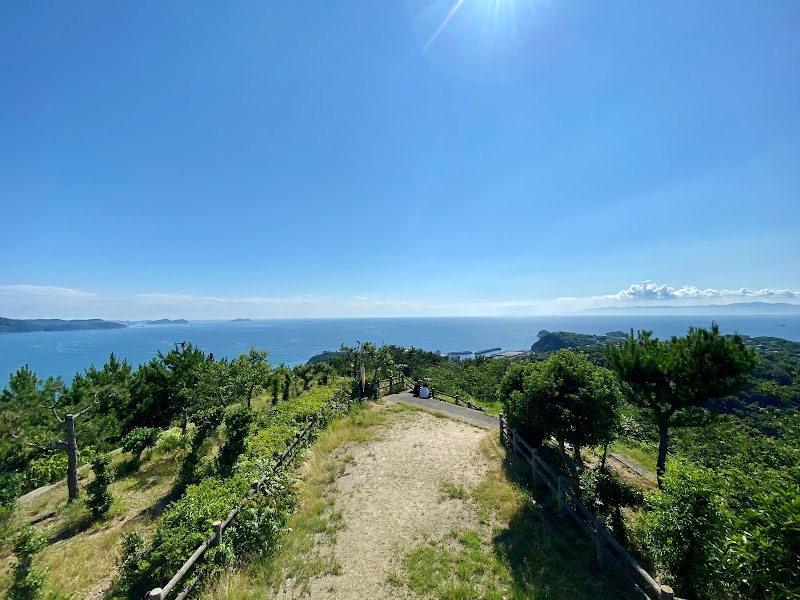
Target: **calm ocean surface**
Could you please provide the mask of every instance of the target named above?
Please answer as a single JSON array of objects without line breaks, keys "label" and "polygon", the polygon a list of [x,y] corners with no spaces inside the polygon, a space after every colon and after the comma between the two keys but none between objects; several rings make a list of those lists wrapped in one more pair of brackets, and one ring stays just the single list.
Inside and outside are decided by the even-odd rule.
[{"label": "calm ocean surface", "polygon": [[542,329],[597,334],[618,330],[651,329],[660,337],[684,334],[690,325],[708,326],[715,319],[725,333],[737,332],[753,336],[771,336],[800,341],[800,315],[764,315],[752,316],[730,315],[717,317],[683,315],[679,316],[610,316],[484,317],[279,320],[240,322],[197,321],[186,325],[134,325],[125,329],[94,331],[0,334],[0,388],[8,382],[8,375],[27,363],[40,377],[61,376],[66,382],[91,364],[100,367],[112,352],[135,366],[156,356],[157,351],[167,351],[176,343],[186,340],[219,357],[234,357],[253,346],[268,350],[271,364],[285,363],[290,366],[303,363],[315,354],[328,350],[337,350],[341,344],[354,345],[357,341],[392,344],[435,351],[476,351],[498,346],[504,349],[529,349]]}]

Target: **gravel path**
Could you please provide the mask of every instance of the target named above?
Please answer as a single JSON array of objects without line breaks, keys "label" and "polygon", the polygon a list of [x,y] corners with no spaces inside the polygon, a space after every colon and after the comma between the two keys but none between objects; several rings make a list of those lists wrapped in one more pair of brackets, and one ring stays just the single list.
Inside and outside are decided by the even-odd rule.
[{"label": "gravel path", "polygon": [[[311,582],[310,598],[345,599],[363,598],[376,599],[408,597],[409,592],[390,583],[390,574],[402,571],[402,558],[429,538],[438,539],[453,530],[481,528],[470,502],[452,498],[442,492],[444,482],[463,487],[466,494],[484,479],[491,465],[479,448],[481,440],[489,434],[485,430],[463,423],[422,412],[391,414],[388,429],[367,443],[350,446],[347,450],[352,456],[335,484],[335,509],[342,512],[342,528],[337,531],[335,544],[328,548],[342,568],[337,575],[327,575]],[[293,590],[283,588],[280,598],[295,597]],[[392,406],[394,398],[382,406]]]}]

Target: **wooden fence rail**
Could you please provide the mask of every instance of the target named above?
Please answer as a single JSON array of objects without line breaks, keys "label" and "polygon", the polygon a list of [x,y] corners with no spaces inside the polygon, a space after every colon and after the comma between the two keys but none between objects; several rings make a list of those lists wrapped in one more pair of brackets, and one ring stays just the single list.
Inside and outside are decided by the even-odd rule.
[{"label": "wooden fence rail", "polygon": [[[334,403],[343,401],[337,398],[331,398],[320,410],[317,414],[310,416],[306,425],[292,439],[282,454],[273,462],[268,471],[257,480],[253,481],[250,488],[243,499],[234,507],[223,521],[215,521],[212,525],[213,533],[200,544],[193,553],[163,588],[153,588],[146,597],[149,600],[164,600],[169,595],[192,568],[203,556],[208,549],[221,544],[224,532],[249,499],[258,493],[264,484],[274,472],[288,464],[296,452],[307,439],[314,425]],[[176,597],[175,600],[185,600],[200,580],[201,575],[196,575]],[[346,403],[352,403],[354,399],[347,399]]]},{"label": "wooden fence rail", "polygon": [[[671,587],[659,584],[625,549],[607,530],[603,521],[595,516],[569,487],[565,478],[557,474],[539,455],[538,451],[530,446],[514,429],[509,428],[505,415],[499,414],[499,420],[501,441],[522,457],[531,467],[534,481],[538,476],[558,499],[558,513],[560,517],[565,512],[573,518],[581,530],[588,538],[596,543],[598,568],[607,564],[613,567],[643,600],[682,600],[675,597]],[[644,591],[637,581],[637,576],[644,586]]]}]

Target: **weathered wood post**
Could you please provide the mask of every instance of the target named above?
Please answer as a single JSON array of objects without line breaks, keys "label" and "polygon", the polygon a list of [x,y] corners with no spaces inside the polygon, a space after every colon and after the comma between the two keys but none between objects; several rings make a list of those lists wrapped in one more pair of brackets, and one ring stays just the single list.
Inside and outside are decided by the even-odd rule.
[{"label": "weathered wood post", "polygon": [[362,363],[359,367],[359,400],[363,400],[365,392],[366,379],[365,374],[365,367]]},{"label": "weathered wood post", "polygon": [[390,375],[389,380],[389,394],[393,394],[394,379],[393,375]]},{"label": "weathered wood post", "polygon": [[149,592],[148,597],[147,595],[148,600],[163,600],[163,595],[162,588],[158,587],[160,588],[155,588]]},{"label": "weathered wood post", "polygon": [[456,395],[455,398],[455,403],[456,405],[460,405],[461,399],[460,395]]},{"label": "weathered wood post", "polygon": [[215,535],[215,539],[213,545],[216,546],[220,546],[222,543],[222,521],[215,521],[212,525]]},{"label": "weathered wood post", "polygon": [[504,417],[503,413],[500,413],[498,417],[499,419],[499,424],[500,440],[501,444],[504,443]]},{"label": "weathered wood post", "polygon": [[604,523],[601,518],[597,517],[595,519],[596,544],[597,558],[597,568],[602,570],[604,562],[604,552],[606,528]]},{"label": "weathered wood post", "polygon": [[67,478],[68,486],[68,497],[70,502],[79,498],[79,492],[77,468],[77,444],[75,435],[74,414],[66,414],[64,418],[67,441],[68,465],[68,474]]},{"label": "weathered wood post", "polygon": [[532,460],[531,464],[532,468],[532,481],[536,479],[538,472],[538,453],[539,455],[538,449],[533,448],[532,453]]},{"label": "weathered wood post", "polygon": [[558,513],[559,517],[563,516],[564,491],[563,490],[564,484],[563,480],[563,476],[559,475],[557,478],[557,491]]},{"label": "weathered wood post", "polygon": [[661,585],[660,598],[659,600],[674,600],[674,594],[673,589],[669,586],[665,585]]}]

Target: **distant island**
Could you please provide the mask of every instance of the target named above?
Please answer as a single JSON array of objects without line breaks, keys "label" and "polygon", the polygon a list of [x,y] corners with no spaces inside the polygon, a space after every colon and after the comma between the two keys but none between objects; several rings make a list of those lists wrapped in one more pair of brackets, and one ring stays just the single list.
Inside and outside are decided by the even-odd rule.
[{"label": "distant island", "polygon": [[605,315],[653,315],[657,314],[706,315],[788,314],[800,314],[800,304],[784,303],[752,302],[738,302],[740,303],[695,305],[683,306],[666,306],[662,305],[652,306],[608,307],[587,309],[575,312],[570,314]]},{"label": "distant island", "polygon": [[234,323],[235,322],[249,322],[253,320],[249,318],[237,318],[232,320],[228,322],[230,322]]},{"label": "distant island", "polygon": [[146,320],[145,324],[150,325],[175,324],[188,324],[188,321],[184,319],[177,319],[173,320],[167,319],[160,319],[147,321]]},{"label": "distant island", "polygon": [[0,333],[15,333],[47,331],[103,330],[125,328],[125,324],[97,319],[67,320],[57,319],[28,319],[24,320],[4,318],[0,316]]}]

